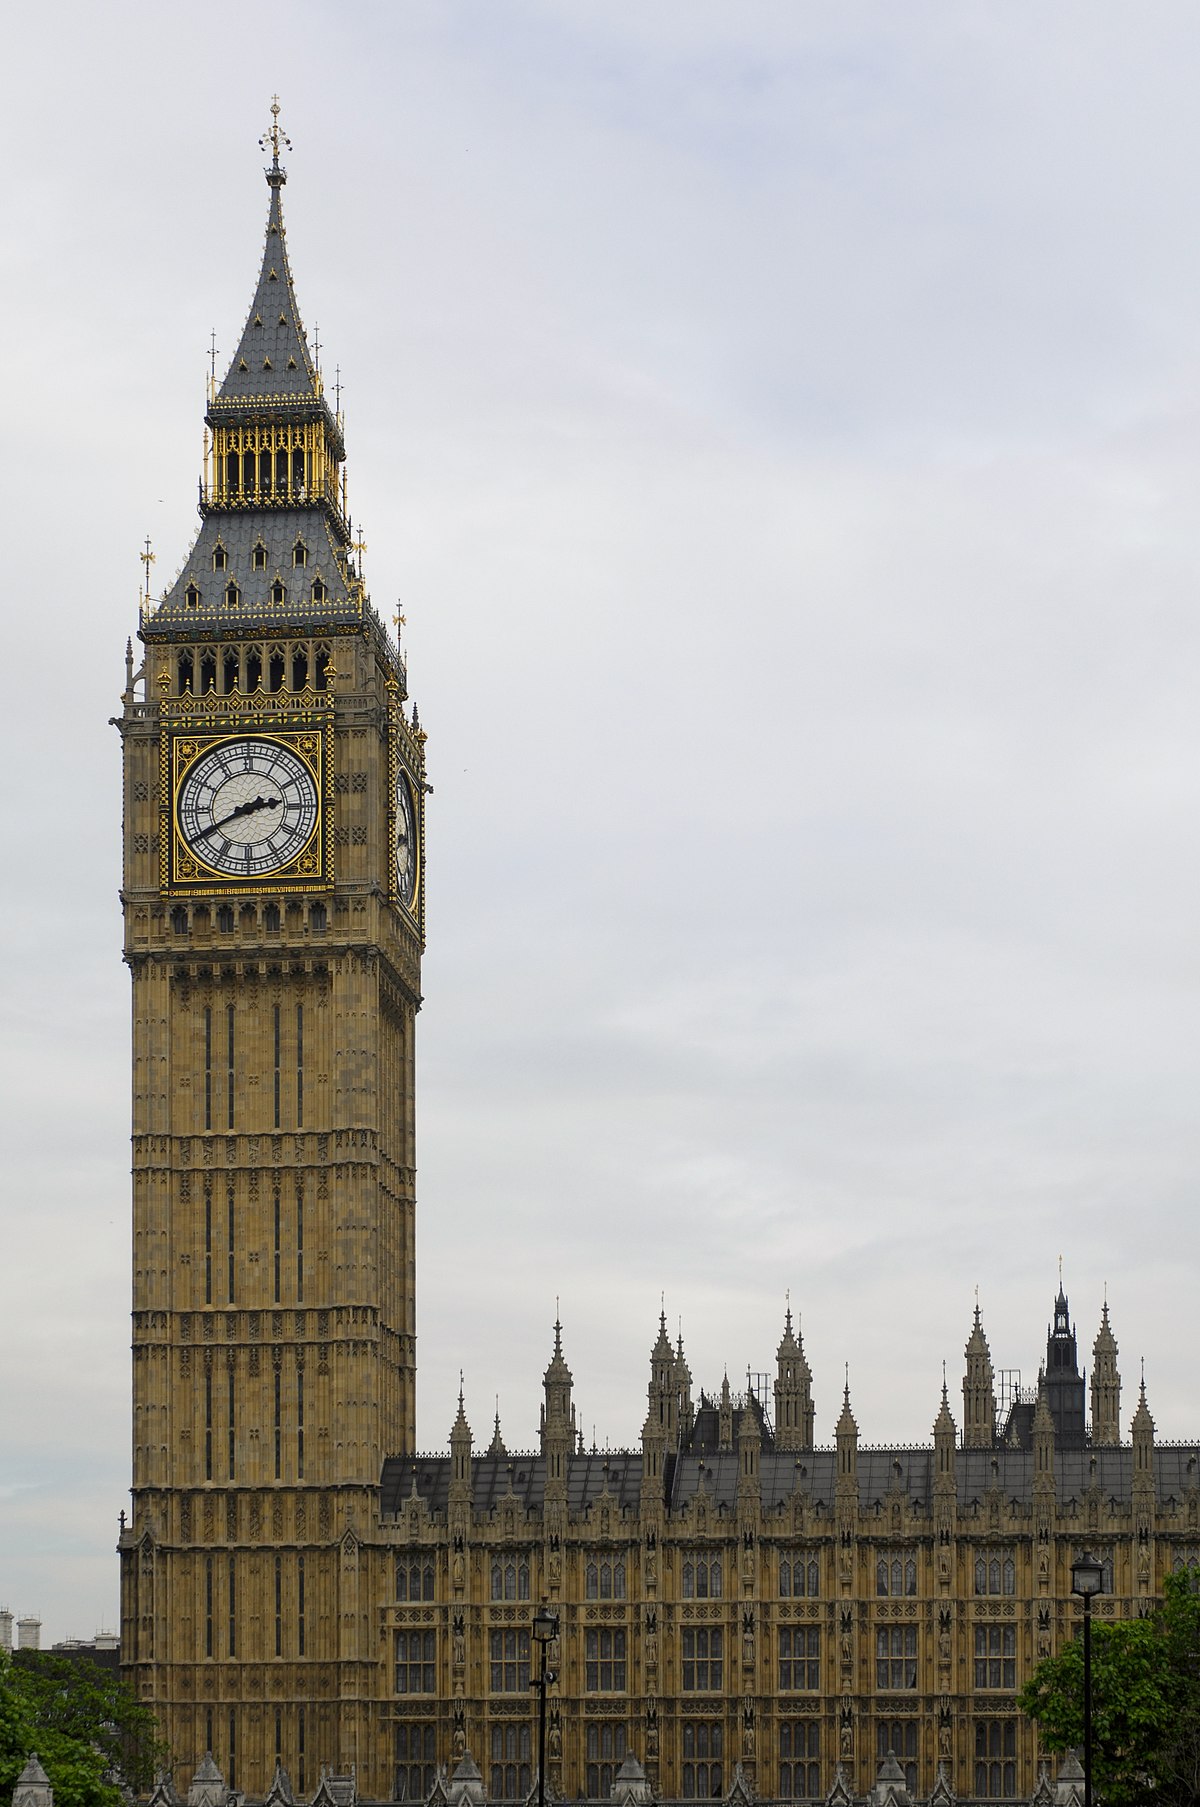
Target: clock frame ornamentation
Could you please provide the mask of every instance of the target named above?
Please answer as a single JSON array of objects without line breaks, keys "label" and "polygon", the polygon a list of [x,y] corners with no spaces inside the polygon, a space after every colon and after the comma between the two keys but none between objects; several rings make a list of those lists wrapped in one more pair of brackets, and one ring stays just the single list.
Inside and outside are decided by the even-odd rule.
[{"label": "clock frame ornamentation", "polygon": [[[314,891],[333,887],[332,825],[327,793],[332,761],[333,711],[325,711],[324,718],[296,728],[272,721],[192,721],[163,730],[161,761],[162,889],[168,895]],[[240,760],[253,758],[262,769],[270,771],[273,753],[278,770],[292,774],[302,792],[307,790],[311,824],[291,834],[266,835],[257,845],[265,848],[249,871],[237,871],[234,856],[205,858],[204,839],[213,831],[200,826],[191,800],[211,769],[221,770],[217,754],[236,751]],[[240,827],[249,810],[264,805],[260,796],[243,803],[235,776],[226,777],[230,795],[225,819]],[[278,863],[265,864],[275,850],[281,854]]]},{"label": "clock frame ornamentation", "polygon": [[[397,702],[393,697],[390,726],[388,756],[389,800],[389,883],[391,894],[419,929],[423,929],[424,831],[424,785],[420,777],[419,748]],[[402,835],[408,848],[407,868],[402,851]]]}]

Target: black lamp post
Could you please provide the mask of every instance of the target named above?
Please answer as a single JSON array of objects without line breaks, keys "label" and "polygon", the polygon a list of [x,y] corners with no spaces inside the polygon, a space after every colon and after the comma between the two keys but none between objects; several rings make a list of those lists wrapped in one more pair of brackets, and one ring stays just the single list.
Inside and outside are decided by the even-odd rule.
[{"label": "black lamp post", "polygon": [[1071,1570],[1071,1592],[1082,1599],[1084,1619],[1084,1807],[1092,1807],[1092,1700],[1091,1677],[1091,1614],[1093,1598],[1103,1590],[1103,1565],[1093,1554],[1085,1553],[1073,1562]]},{"label": "black lamp post", "polygon": [[532,1685],[538,1692],[538,1780],[537,1794],[538,1807],[545,1807],[545,1764],[547,1689],[557,1678],[555,1671],[547,1667],[547,1645],[558,1637],[559,1615],[543,1602],[533,1616],[532,1635],[539,1648],[539,1666]]}]

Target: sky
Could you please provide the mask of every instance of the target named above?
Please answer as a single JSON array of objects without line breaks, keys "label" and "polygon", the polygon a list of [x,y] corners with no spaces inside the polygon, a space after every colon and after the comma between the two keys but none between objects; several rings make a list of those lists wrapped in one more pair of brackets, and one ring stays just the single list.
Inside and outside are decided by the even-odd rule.
[{"label": "sky", "polygon": [[0,1072],[0,1605],[43,1617],[45,1641],[117,1623],[115,1539],[129,1468],[129,998],[119,915],[119,700],[149,534],[156,592],[171,580],[193,536],[209,343],[231,356],[256,282],[268,199],[259,144],[276,91],[289,138],[285,216],[300,306],[346,409],[351,503],[378,612],[402,611],[411,689],[429,734],[428,944],[419,1030],[418,1445],[444,1449],[460,1381],[477,1440],[531,1446],[557,1310],[587,1443],[636,1445],[660,1307],[704,1388],[772,1369],[789,1297],[813,1368],[818,1440],[831,1440],[846,1375],[864,1443],[929,1441],[945,1366],[954,1410],[977,1295],[995,1364],[1034,1382],[1060,1268],[1087,1362],[1106,1291],[1131,1415],[1141,1366],[1160,1437],[1198,1439],[1200,642],[1199,13],[1193,4],[1057,4],[572,0],[175,6],[50,0],[16,19],[0,130],[6,578]]}]

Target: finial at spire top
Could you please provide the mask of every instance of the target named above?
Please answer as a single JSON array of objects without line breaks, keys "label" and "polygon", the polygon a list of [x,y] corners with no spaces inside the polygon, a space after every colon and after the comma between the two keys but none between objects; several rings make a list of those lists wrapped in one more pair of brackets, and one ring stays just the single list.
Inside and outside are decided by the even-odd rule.
[{"label": "finial at spire top", "polygon": [[290,140],[279,124],[280,107],[278,94],[274,94],[271,103],[272,124],[259,140],[260,148],[265,151],[270,149],[272,156],[272,169],[266,173],[268,182],[272,187],[281,185],[286,179],[286,174],[278,163],[281,144],[291,151],[292,145]]}]

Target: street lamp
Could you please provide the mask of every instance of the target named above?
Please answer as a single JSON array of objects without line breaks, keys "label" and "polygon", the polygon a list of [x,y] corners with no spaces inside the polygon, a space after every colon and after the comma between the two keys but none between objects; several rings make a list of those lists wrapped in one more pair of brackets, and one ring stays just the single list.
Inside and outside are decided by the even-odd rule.
[{"label": "street lamp", "polygon": [[531,1683],[538,1693],[538,1780],[537,1795],[538,1807],[545,1807],[545,1762],[547,1689],[557,1678],[556,1672],[547,1667],[547,1647],[551,1641],[557,1638],[559,1629],[559,1615],[543,1602],[533,1616],[532,1635],[540,1650],[538,1672]]},{"label": "street lamp", "polygon": [[1093,1554],[1085,1553],[1073,1562],[1071,1570],[1071,1592],[1083,1600],[1084,1629],[1084,1807],[1092,1807],[1092,1701],[1091,1678],[1091,1620],[1092,1600],[1103,1589],[1103,1564]]}]

